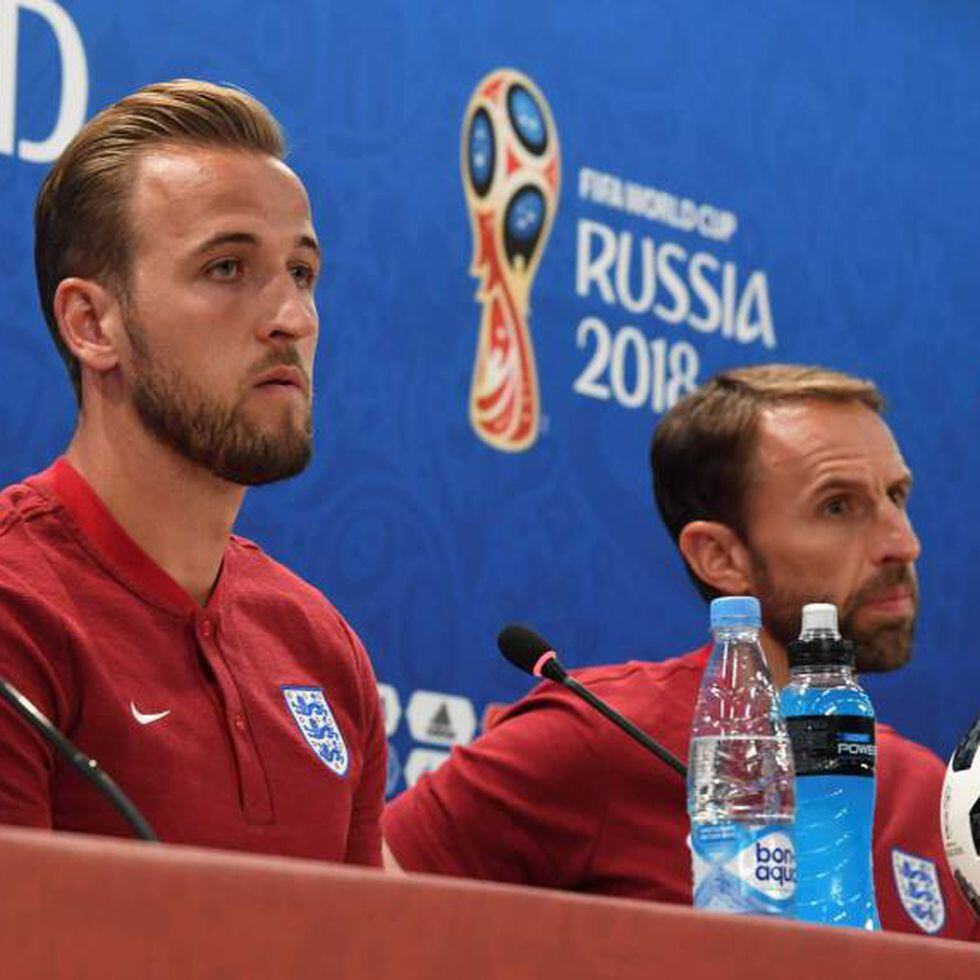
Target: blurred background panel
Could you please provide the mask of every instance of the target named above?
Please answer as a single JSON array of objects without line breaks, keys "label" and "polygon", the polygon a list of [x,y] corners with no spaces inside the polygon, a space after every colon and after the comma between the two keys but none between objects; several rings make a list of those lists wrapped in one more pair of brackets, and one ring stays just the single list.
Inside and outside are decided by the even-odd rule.
[{"label": "blurred background panel", "polygon": [[[889,399],[889,417],[917,479],[911,512],[922,540],[922,614],[913,664],[868,683],[881,717],[945,756],[980,707],[980,662],[973,621],[980,548],[974,489],[980,481],[978,366],[980,359],[980,9],[968,0],[852,0],[831,5],[674,0],[461,3],[192,1],[3,0],[0,9],[0,474],[4,484],[43,467],[67,442],[75,413],[70,389],[38,310],[33,278],[31,219],[34,194],[60,139],[104,105],[146,82],[191,75],[243,86],[268,103],[289,131],[292,164],[309,187],[327,262],[319,294],[323,334],[316,369],[317,458],[300,479],[250,493],[238,528],[321,588],[351,620],[371,650],[384,691],[393,755],[388,789],[395,792],[476,731],[488,704],[517,698],[528,686],[497,655],[493,638],[504,622],[524,619],[554,641],[570,665],[675,655],[703,642],[707,618],[653,509],[647,460],[649,437],[660,413],[700,380],[727,366],[770,360],[816,362],[876,379]],[[500,355],[500,330],[534,357],[520,391]],[[483,430],[471,421],[471,398],[487,399]],[[482,250],[473,223],[481,207],[489,214]]]}]

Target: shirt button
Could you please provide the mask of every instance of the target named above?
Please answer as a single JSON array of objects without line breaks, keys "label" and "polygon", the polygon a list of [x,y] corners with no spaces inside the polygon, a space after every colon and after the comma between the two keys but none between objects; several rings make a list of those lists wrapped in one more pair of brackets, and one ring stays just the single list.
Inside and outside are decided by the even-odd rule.
[{"label": "shirt button", "polygon": [[246,722],[244,716],[241,714],[236,714],[233,721],[234,727],[240,732],[244,732],[246,728]]},{"label": "shirt button", "polygon": [[213,627],[210,620],[206,619],[202,621],[200,628],[201,635],[206,638],[210,638],[213,631]]}]

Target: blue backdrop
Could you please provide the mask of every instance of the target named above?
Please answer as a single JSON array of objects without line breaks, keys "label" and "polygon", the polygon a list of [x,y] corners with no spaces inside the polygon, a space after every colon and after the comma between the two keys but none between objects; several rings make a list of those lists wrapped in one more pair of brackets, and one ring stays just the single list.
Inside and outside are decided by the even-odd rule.
[{"label": "blue backdrop", "polygon": [[[977,392],[980,228],[980,8],[968,0],[856,0],[823,5],[797,0],[760,3],[695,0],[480,4],[424,2],[95,2],[0,0],[0,477],[5,483],[43,467],[66,444],[74,416],[69,385],[41,321],[32,280],[32,200],[60,132],[144,82],[189,75],[243,85],[270,105],[290,133],[291,161],[309,187],[327,264],[319,295],[323,332],[316,372],[318,456],[302,478],[250,493],[239,528],[330,595],[371,649],[384,690],[394,753],[392,790],[438,759],[448,743],[469,738],[487,702],[514,698],[528,687],[497,656],[493,638],[504,621],[536,623],[573,664],[674,655],[703,641],[706,615],[653,511],[646,455],[658,413],[692,383],[726,366],[772,359],[817,362],[876,378],[890,400],[890,420],[918,479],[911,511],[923,543],[921,627],[913,664],[869,683],[881,717],[945,755],[980,707],[980,662],[970,620],[980,548],[972,491],[980,481]],[[537,436],[522,451],[501,451],[477,435],[468,413],[482,312],[459,151],[465,112],[481,79],[499,67],[522,73],[550,108],[560,153],[560,184],[530,278],[528,334],[538,368]]]}]

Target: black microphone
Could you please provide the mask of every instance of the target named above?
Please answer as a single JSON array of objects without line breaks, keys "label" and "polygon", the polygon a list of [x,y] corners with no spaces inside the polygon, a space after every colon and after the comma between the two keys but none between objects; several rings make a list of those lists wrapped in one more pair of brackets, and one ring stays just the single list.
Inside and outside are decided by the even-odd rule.
[{"label": "black microphone", "polygon": [[74,768],[108,798],[129,824],[140,839],[152,842],[159,842],[157,835],[138,809],[109,775],[99,767],[98,763],[80,750],[58,730],[33,702],[7,681],[0,677],[0,694],[47,742],[51,743]]},{"label": "black microphone", "polygon": [[501,652],[510,663],[533,676],[543,677],[566,687],[682,776],[686,777],[687,767],[673,754],[569,675],[558,659],[557,654],[543,638],[528,627],[518,624],[509,624],[498,634],[497,643]]}]

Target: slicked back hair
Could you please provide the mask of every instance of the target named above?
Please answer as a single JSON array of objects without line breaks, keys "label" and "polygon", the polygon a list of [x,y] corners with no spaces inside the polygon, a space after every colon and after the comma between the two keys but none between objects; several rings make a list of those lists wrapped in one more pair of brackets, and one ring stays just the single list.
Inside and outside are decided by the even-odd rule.
[{"label": "slicked back hair", "polygon": [[66,365],[79,405],[81,401],[81,376],[78,361],[64,343],[54,313],[54,297],[61,280],[74,276],[96,280],[126,298],[134,238],[128,219],[128,203],[138,160],[148,150],[171,146],[212,147],[253,152],[283,159],[286,147],[280,125],[263,104],[242,90],[197,80],[181,79],[147,86],[101,111],[80,130],[53,165],[41,186],[35,206],[35,268],[41,306],[56,347]]}]

